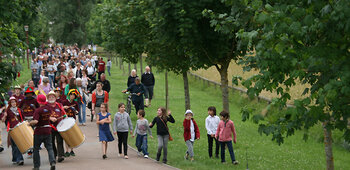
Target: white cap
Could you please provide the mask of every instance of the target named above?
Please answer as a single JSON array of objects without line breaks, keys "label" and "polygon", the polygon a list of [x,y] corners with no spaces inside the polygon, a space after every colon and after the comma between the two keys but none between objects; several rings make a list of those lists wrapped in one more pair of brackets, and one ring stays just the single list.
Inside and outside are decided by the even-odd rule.
[{"label": "white cap", "polygon": [[80,78],[76,78],[76,81],[82,81],[82,79]]},{"label": "white cap", "polygon": [[193,112],[190,110],[186,110],[185,114],[183,115],[186,116],[186,114],[190,113],[194,116]]}]

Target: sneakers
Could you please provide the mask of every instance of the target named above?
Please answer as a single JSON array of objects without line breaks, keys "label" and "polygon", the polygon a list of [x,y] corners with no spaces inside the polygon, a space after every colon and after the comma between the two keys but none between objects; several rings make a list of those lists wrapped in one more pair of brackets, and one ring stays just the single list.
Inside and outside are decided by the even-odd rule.
[{"label": "sneakers", "polygon": [[145,157],[146,159],[150,157],[148,155],[144,155],[144,159]]},{"label": "sneakers", "polygon": [[70,153],[71,156],[75,156],[75,154],[72,150]]},{"label": "sneakers", "polygon": [[122,157],[122,154],[120,153],[118,153],[118,157]]},{"label": "sneakers", "polygon": [[106,159],[108,157],[105,155],[103,155],[103,159]]},{"label": "sneakers", "polygon": [[239,162],[235,160],[236,161],[231,162],[235,165],[238,165],[239,163]]},{"label": "sneakers", "polygon": [[64,157],[69,157],[70,155],[69,151],[68,153],[67,151],[64,155]]},{"label": "sneakers", "polygon": [[126,155],[125,154],[124,159],[128,159],[128,156]]},{"label": "sneakers", "polygon": [[32,157],[32,152],[30,150],[27,155],[27,159],[32,159],[33,155]]},{"label": "sneakers", "polygon": [[188,160],[189,156],[189,154],[187,152],[186,155],[184,157],[185,160]]},{"label": "sneakers", "polygon": [[165,160],[161,161],[165,164],[167,164],[167,160]]},{"label": "sneakers", "polygon": [[55,165],[57,164],[53,162],[52,164],[51,162],[51,165],[50,170],[55,170]]},{"label": "sneakers", "polygon": [[16,165],[20,166],[24,165],[24,161],[22,160],[16,163],[18,164]]},{"label": "sneakers", "polygon": [[4,149],[1,145],[0,147],[0,151],[1,153]]},{"label": "sneakers", "polygon": [[59,157],[57,161],[60,162],[61,162],[65,159],[63,157]]}]

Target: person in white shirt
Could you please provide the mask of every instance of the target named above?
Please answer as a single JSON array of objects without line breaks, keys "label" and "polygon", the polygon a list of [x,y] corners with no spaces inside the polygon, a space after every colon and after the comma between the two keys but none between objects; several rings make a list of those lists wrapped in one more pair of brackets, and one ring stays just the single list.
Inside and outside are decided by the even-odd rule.
[{"label": "person in white shirt", "polygon": [[215,137],[216,132],[220,121],[220,119],[217,115],[216,117],[216,109],[214,106],[210,106],[209,108],[208,106],[208,116],[205,121],[205,124],[207,132],[208,142],[208,147],[209,157],[212,158],[213,140],[215,140],[216,147],[215,150],[215,157],[218,158],[219,158],[219,147],[220,145],[218,141]]},{"label": "person in white shirt", "polygon": [[51,89],[52,88],[54,87],[55,73],[57,71],[57,67],[54,65],[53,60],[50,60],[48,65],[47,66],[48,76]]},{"label": "person in white shirt", "polygon": [[87,76],[93,81],[97,80],[96,79],[96,74],[95,69],[92,65],[92,63],[93,62],[89,61],[86,68],[87,72]]}]

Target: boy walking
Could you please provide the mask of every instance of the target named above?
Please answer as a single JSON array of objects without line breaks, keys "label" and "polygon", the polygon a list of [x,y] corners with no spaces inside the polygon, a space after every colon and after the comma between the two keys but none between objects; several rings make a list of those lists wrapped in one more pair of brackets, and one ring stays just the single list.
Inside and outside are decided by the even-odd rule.
[{"label": "boy walking", "polygon": [[132,137],[134,137],[137,132],[136,143],[137,144],[135,144],[138,150],[138,155],[142,155],[139,153],[142,151],[144,155],[144,158],[148,158],[149,152],[148,154],[147,136],[147,131],[151,138],[153,138],[151,130],[149,126],[148,120],[144,118],[145,114],[144,110],[139,110],[137,114],[138,119],[136,123],[135,130]]}]

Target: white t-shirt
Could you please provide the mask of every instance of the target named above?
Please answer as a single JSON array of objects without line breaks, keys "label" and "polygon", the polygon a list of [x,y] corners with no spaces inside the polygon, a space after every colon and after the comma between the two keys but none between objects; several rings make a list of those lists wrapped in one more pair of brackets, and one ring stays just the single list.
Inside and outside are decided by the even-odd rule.
[{"label": "white t-shirt", "polygon": [[88,75],[93,75],[95,71],[94,67],[91,66],[90,68],[88,65],[87,69]]},{"label": "white t-shirt", "polygon": [[192,143],[195,139],[194,125],[193,120],[191,120],[190,130],[191,132],[191,137],[190,141],[192,141]]},{"label": "white t-shirt", "polygon": [[[55,70],[56,72],[56,68],[55,65],[48,64],[47,67],[48,75],[50,76],[54,76],[54,72]],[[52,70],[53,72],[51,72]]]}]

